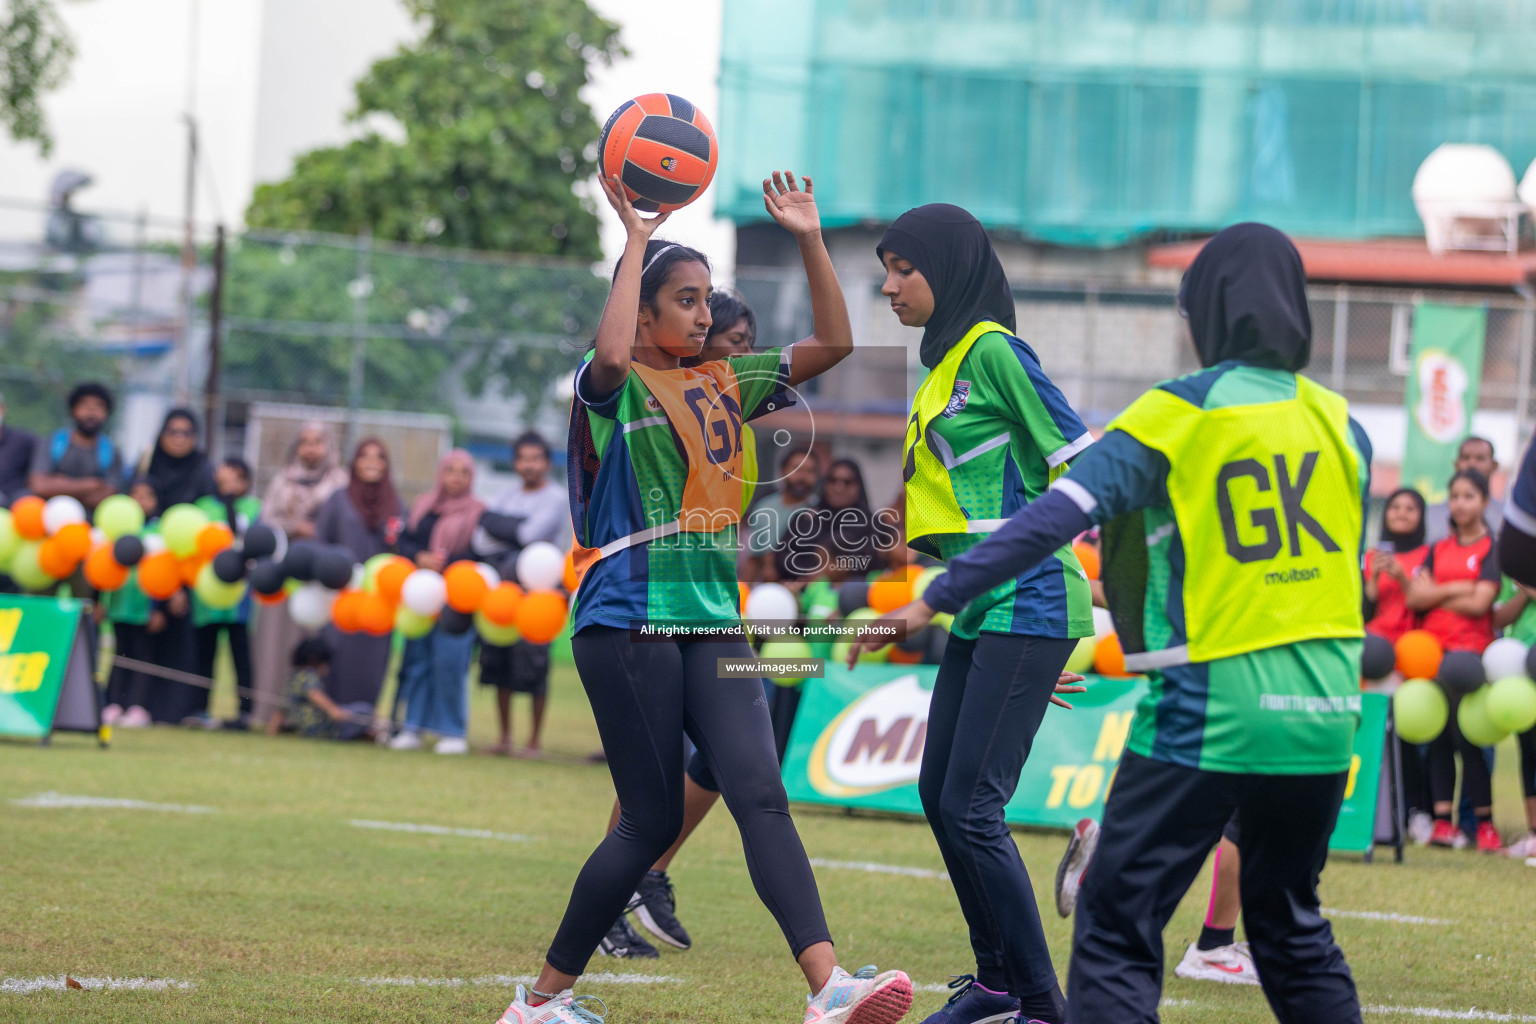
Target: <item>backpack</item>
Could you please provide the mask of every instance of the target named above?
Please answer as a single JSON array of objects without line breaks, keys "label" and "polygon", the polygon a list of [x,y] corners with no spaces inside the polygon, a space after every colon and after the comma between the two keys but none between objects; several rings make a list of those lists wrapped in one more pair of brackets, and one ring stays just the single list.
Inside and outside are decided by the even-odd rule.
[{"label": "backpack", "polygon": [[[109,436],[103,434],[98,436],[96,446],[99,471],[101,476],[108,477],[115,455],[115,449]],[[53,469],[57,470],[58,465],[68,450],[71,432],[68,428],[60,428],[52,436],[50,447],[50,456]]]}]

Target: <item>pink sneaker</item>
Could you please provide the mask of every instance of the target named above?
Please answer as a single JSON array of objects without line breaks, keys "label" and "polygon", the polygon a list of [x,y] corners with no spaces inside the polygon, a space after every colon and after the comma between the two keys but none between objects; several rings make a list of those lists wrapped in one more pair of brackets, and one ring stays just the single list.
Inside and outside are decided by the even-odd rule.
[{"label": "pink sneaker", "polygon": [[1476,846],[1479,852],[1490,853],[1501,853],[1503,846],[1502,838],[1493,823],[1489,821],[1480,822],[1476,834]]},{"label": "pink sneaker", "polygon": [[117,725],[126,729],[146,728],[152,725],[153,721],[149,713],[141,706],[136,705],[127,709],[118,720]]},{"label": "pink sneaker", "polygon": [[102,724],[110,726],[116,724],[123,714],[123,708],[119,705],[114,703],[106,706],[102,709],[101,716]]}]

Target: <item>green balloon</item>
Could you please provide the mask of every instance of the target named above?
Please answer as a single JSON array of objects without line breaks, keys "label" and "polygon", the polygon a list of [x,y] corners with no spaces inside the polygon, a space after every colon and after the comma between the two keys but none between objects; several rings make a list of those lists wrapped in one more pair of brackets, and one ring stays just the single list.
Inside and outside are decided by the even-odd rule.
[{"label": "green balloon", "polygon": [[931,621],[931,625],[938,627],[946,632],[950,631],[955,616],[951,613],[944,613],[940,612],[935,614]]},{"label": "green balloon", "polygon": [[1488,718],[1495,727],[1511,733],[1522,733],[1536,726],[1536,682],[1524,677],[1516,676],[1498,680],[1489,687],[1485,703]]},{"label": "green balloon", "polygon": [[838,603],[837,595],[831,584],[825,580],[816,580],[807,585],[801,595],[800,606],[806,618],[816,620],[830,619],[837,611]]},{"label": "green balloon", "polygon": [[291,596],[303,587],[304,583],[298,579],[288,578],[284,580],[283,588],[285,597]]},{"label": "green balloon", "polygon": [[943,574],[945,570],[943,566],[930,566],[922,571],[914,582],[912,588],[912,599],[916,600],[922,597],[927,588],[938,576]]},{"label": "green balloon", "polygon": [[1092,670],[1096,648],[1095,637],[1089,636],[1081,638],[1065,666],[1066,671],[1079,674],[1087,673]]},{"label": "green balloon", "polygon": [[[811,647],[803,641],[789,640],[787,641],[770,641],[763,644],[759,652],[760,657],[808,660],[814,656]],[[793,687],[799,685],[806,677],[804,673],[796,673],[783,676],[769,676],[770,680],[780,686]]]},{"label": "green balloon", "polygon": [[160,519],[161,532],[166,541],[168,548],[181,559],[196,553],[198,533],[211,522],[208,515],[201,509],[194,505],[182,503],[170,507]]},{"label": "green balloon", "polygon": [[365,592],[372,593],[377,591],[377,575],[381,568],[397,556],[389,552],[385,552],[372,557],[363,563],[364,571],[364,579],[362,588]]},{"label": "green balloon", "polygon": [[437,622],[435,617],[421,615],[402,606],[396,611],[395,622],[395,630],[400,633],[407,639],[418,639],[427,635]]},{"label": "green balloon", "polygon": [[114,541],[124,536],[135,535],[142,531],[145,523],[145,517],[142,507],[131,497],[125,494],[114,494],[102,501],[95,511],[94,525],[110,539]]},{"label": "green balloon", "polygon": [[43,591],[57,586],[58,581],[43,570],[39,563],[41,541],[21,541],[16,547],[10,561],[9,574],[23,590],[36,591]]},{"label": "green balloon", "polygon": [[1393,712],[1396,731],[1399,737],[1411,744],[1427,744],[1440,735],[1448,722],[1449,706],[1444,691],[1434,682],[1424,679],[1411,679],[1400,685],[1393,697]]},{"label": "green balloon", "polygon": [[515,625],[497,625],[486,618],[483,613],[477,611],[474,616],[475,626],[483,642],[493,646],[504,647],[512,645],[520,639],[520,634]]},{"label": "green balloon", "polygon": [[1498,728],[1489,718],[1487,702],[1489,688],[1484,686],[1463,697],[1457,709],[1457,723],[1464,738],[1476,747],[1490,747],[1496,745],[1509,735],[1509,731]]},{"label": "green balloon", "polygon": [[202,566],[194,583],[193,593],[197,600],[208,608],[216,610],[226,610],[236,607],[246,594],[248,584],[244,579],[231,583],[225,583],[214,574],[212,561]]},{"label": "green balloon", "polygon": [[9,509],[0,509],[0,566],[8,563],[19,546],[21,539],[14,527],[12,515]]}]

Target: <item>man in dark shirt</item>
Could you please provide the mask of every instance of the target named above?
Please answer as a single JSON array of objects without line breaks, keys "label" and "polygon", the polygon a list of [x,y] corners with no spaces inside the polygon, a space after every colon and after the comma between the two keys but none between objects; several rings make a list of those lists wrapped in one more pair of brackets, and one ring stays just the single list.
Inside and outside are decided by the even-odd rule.
[{"label": "man in dark shirt", "polygon": [[112,394],[100,383],[89,382],[77,385],[68,396],[68,408],[74,427],[62,428],[36,445],[30,478],[31,491],[44,499],[65,495],[75,497],[90,511],[108,496],[116,492],[122,475],[121,460],[111,440],[103,431],[113,407]]},{"label": "man in dark shirt", "polygon": [[28,479],[37,443],[37,436],[28,431],[4,424],[5,405],[3,395],[0,395],[0,506],[9,507],[16,499],[29,493]]}]

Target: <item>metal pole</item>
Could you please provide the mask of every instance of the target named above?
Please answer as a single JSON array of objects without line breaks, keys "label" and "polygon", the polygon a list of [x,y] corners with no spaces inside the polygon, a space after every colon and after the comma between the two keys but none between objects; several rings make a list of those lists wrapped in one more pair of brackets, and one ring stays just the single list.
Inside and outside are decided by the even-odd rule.
[{"label": "metal pole", "polygon": [[192,330],[192,282],[196,264],[194,229],[195,197],[195,179],[198,145],[198,132],[195,118],[190,113],[186,116],[187,136],[187,156],[184,186],[184,228],[181,252],[181,277],[178,301],[180,321],[176,351],[173,384],[178,404],[185,403],[190,392],[190,353]]},{"label": "metal pole", "polygon": [[1349,310],[1348,285],[1340,285],[1336,288],[1333,327],[1331,377],[1331,387],[1336,392],[1343,394],[1346,369],[1347,341]]},{"label": "metal pole", "polygon": [[358,433],[357,418],[363,402],[367,335],[368,299],[373,287],[369,275],[371,252],[371,229],[365,229],[358,238],[356,278],[347,287],[353,301],[353,334],[348,394],[347,439],[346,450],[350,450],[356,442]]},{"label": "metal pole", "polygon": [[216,460],[222,458],[224,446],[224,428],[221,389],[221,343],[223,311],[222,307],[225,272],[225,227],[221,224],[216,227],[213,257],[213,278],[209,301],[208,366],[205,387],[205,421],[207,425],[207,447],[209,456]]}]

